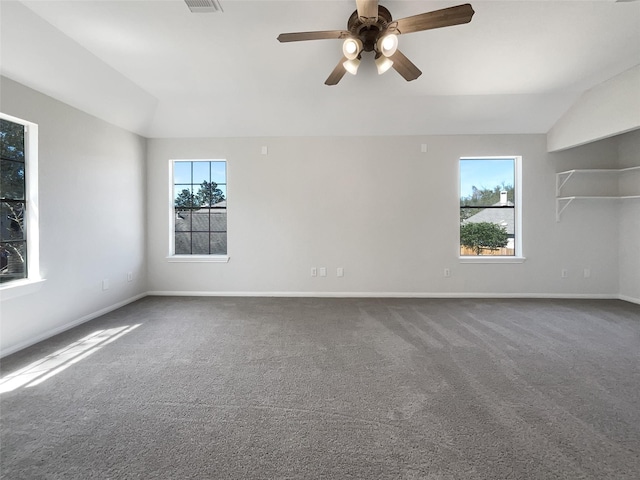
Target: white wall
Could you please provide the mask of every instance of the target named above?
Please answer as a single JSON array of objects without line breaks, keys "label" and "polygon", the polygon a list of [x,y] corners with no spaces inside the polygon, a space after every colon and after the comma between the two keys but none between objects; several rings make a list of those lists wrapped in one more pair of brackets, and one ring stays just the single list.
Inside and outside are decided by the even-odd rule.
[{"label": "white wall", "polygon": [[[143,133],[153,118],[158,100],[146,91],[38,15],[28,7],[17,1],[2,1],[0,18],[2,74],[26,86],[35,88],[83,111],[133,132]],[[46,85],[42,87],[42,79],[46,79]],[[108,101],[96,101],[96,99],[108,99]]]},{"label": "white wall", "polygon": [[[37,289],[23,290],[24,294],[10,299],[6,291],[2,293],[0,328],[0,349],[6,354],[124,302],[146,291],[145,233],[145,169],[146,139],[104,122],[3,77],[0,84],[0,107],[4,113],[36,123],[39,127],[40,260],[42,277],[47,280]],[[109,278],[110,290],[102,291],[102,280]],[[133,282],[127,282],[127,272],[133,272]]]},{"label": "white wall", "polygon": [[[356,295],[505,295],[613,297],[620,295],[635,302],[640,298],[640,215],[638,201],[574,203],[555,221],[555,172],[576,168],[617,168],[639,164],[640,131],[551,154],[547,153],[545,135],[237,138],[184,139],[145,139],[104,122],[6,78],[0,78],[0,103],[2,112],[40,124],[40,217],[41,271],[46,281],[35,291],[11,298],[3,295],[0,305],[0,347],[4,355],[149,292],[162,293]],[[523,155],[524,263],[497,265],[458,263],[458,160],[460,156]],[[169,160],[178,158],[223,158],[228,160],[229,264],[168,263],[169,221]],[[328,277],[310,277],[310,267],[328,267]],[[337,266],[346,269],[344,278],[335,277]],[[110,280],[110,290],[102,291],[102,279]],[[583,278],[583,268],[591,268],[591,278]],[[559,278],[562,268],[569,270],[569,278]],[[443,268],[451,269],[452,277],[443,277]],[[421,153],[420,144],[427,144],[428,153]],[[267,146],[269,155],[261,155],[261,146]],[[133,272],[133,282],[127,282],[127,272]]]},{"label": "white wall", "polygon": [[[555,222],[555,172],[588,164],[601,166],[616,165],[616,148],[606,142],[552,155],[547,154],[545,135],[461,136],[416,137],[153,139],[148,143],[148,255],[149,291],[162,293],[221,292],[226,293],[460,295],[560,295],[615,296],[618,292],[618,209],[610,202],[592,206],[577,205],[565,213],[561,223]],[[475,155],[523,155],[523,241],[525,264],[486,265],[458,263],[458,158]],[[223,158],[228,160],[228,238],[230,261],[225,264],[167,263],[169,218],[169,160],[179,158]],[[328,267],[328,277],[310,277],[310,267]],[[346,269],[344,278],[335,277],[337,266]],[[569,270],[569,278],[560,279],[561,268]],[[588,267],[593,274],[586,280],[581,272]],[[444,279],[443,268],[450,268],[453,276]],[[427,154],[419,151],[422,143],[429,145]],[[267,146],[269,155],[261,155],[261,146]]]},{"label": "white wall", "polygon": [[[620,294],[623,298],[640,303],[640,199],[622,200],[619,226],[620,236],[619,258],[620,278]],[[620,168],[640,166],[640,130],[620,136],[618,140],[619,164]],[[633,193],[640,194],[640,169],[626,176],[621,183],[622,193],[629,194]]]},{"label": "white wall", "polygon": [[557,151],[573,147],[634,130],[640,128],[640,64],[585,92],[575,103],[554,125],[550,130],[547,137],[549,151]]}]

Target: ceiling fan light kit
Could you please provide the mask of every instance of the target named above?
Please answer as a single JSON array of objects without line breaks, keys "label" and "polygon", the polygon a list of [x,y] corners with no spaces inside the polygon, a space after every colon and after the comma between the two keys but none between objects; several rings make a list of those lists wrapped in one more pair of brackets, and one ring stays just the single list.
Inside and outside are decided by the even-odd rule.
[{"label": "ceiling fan light kit", "polygon": [[356,59],[349,59],[342,64],[347,72],[353,75],[356,75],[360,64],[360,59],[354,58]]},{"label": "ceiling fan light kit", "polygon": [[389,58],[387,56],[381,55],[375,59],[375,62],[377,69],[378,74],[380,75],[384,73],[390,69],[393,65],[393,61]]},{"label": "ceiling fan light kit", "polygon": [[377,51],[386,57],[391,57],[397,51],[398,47],[398,36],[394,34],[389,34],[380,38],[377,43]]},{"label": "ceiling fan light kit", "polygon": [[343,46],[343,52],[344,56],[350,60],[354,60],[359,57],[363,47],[362,40],[355,38],[349,38],[344,41]]},{"label": "ceiling fan light kit", "polygon": [[347,26],[348,30],[341,30],[287,33],[280,34],[277,39],[281,42],[287,42],[326,39],[339,39],[344,40],[342,49],[343,57],[326,80],[325,85],[336,85],[347,71],[355,75],[359,66],[362,52],[375,52],[375,62],[379,75],[393,67],[405,80],[410,81],[419,77],[422,73],[398,48],[398,35],[444,27],[469,23],[475,13],[470,3],[416,15],[394,21],[388,9],[378,4],[378,0],[356,0],[357,8],[348,19]]}]

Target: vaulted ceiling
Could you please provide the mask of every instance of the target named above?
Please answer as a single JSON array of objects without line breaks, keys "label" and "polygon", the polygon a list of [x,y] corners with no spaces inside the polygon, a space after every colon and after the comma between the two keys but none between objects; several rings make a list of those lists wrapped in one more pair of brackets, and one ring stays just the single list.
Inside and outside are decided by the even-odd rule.
[{"label": "vaulted ceiling", "polygon": [[[25,1],[1,0],[1,74],[113,123],[148,137],[472,134],[503,133],[546,133],[582,93],[640,63],[640,2],[590,1],[505,1],[469,0],[476,13],[470,24],[401,35],[400,48],[424,73],[418,79],[408,83],[393,70],[378,76],[370,54],[365,53],[357,76],[346,75],[338,85],[330,87],[323,83],[342,55],[340,39],[283,43],[275,39],[282,32],[345,29],[348,17],[355,9],[355,0],[300,0],[220,0],[224,12],[192,14],[183,0],[157,0],[113,1],[73,0]],[[396,19],[459,4],[465,1],[439,1],[379,0]]]}]

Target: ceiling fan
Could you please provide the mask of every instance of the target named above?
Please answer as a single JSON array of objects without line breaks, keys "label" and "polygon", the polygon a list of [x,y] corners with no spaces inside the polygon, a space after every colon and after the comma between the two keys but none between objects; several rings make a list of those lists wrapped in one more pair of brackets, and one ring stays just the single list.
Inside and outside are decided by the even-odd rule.
[{"label": "ceiling fan", "polygon": [[404,55],[398,49],[398,35],[461,24],[469,23],[475,13],[470,4],[466,4],[411,16],[394,21],[388,9],[378,4],[378,0],[356,0],[357,10],[352,13],[347,22],[347,30],[339,30],[287,33],[280,34],[277,39],[281,42],[288,42],[327,39],[343,39],[343,57],[325,81],[325,85],[336,85],[347,72],[355,75],[359,66],[362,52],[375,52],[375,61],[379,75],[393,67],[407,82],[418,78],[422,72]]}]

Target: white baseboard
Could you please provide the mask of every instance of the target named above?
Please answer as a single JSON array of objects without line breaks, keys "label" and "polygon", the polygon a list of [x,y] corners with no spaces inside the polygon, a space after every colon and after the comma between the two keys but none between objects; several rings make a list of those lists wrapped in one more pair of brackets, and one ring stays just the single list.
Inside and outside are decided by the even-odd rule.
[{"label": "white baseboard", "polygon": [[147,295],[154,296],[201,296],[224,297],[297,297],[324,298],[506,298],[529,298],[552,299],[622,299],[618,294],[582,294],[532,293],[485,293],[463,292],[437,292],[433,293],[425,292],[268,292],[260,291],[256,292],[240,291],[150,291]]},{"label": "white baseboard", "polygon": [[620,295],[617,297],[621,300],[626,301],[632,303],[639,304],[640,306],[640,298],[637,298],[624,295]]},{"label": "white baseboard", "polygon": [[4,357],[54,336],[77,326],[101,316],[147,296],[147,293],[142,293],[107,307],[55,328],[42,333],[36,337],[31,338],[18,344],[5,348],[0,354],[0,358]]}]

